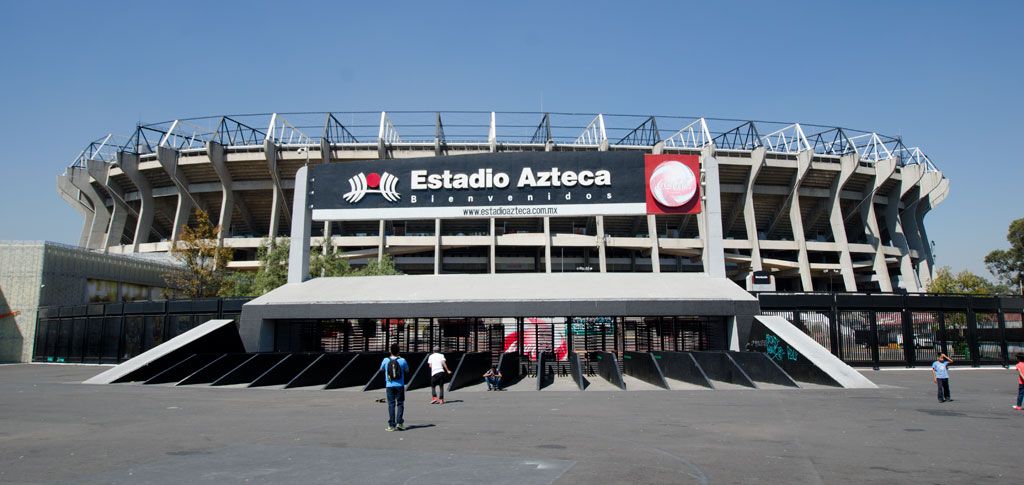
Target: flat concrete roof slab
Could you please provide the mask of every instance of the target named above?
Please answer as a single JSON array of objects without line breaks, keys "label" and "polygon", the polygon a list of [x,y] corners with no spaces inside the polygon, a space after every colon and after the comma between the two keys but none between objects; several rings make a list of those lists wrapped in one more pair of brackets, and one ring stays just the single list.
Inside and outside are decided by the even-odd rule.
[{"label": "flat concrete roof slab", "polygon": [[605,316],[700,315],[715,316],[752,315],[758,311],[758,300],[730,280],[694,273],[519,273],[515,274],[471,274],[317,278],[298,284],[285,285],[244,305],[245,321],[251,311],[259,318],[341,318],[499,316],[503,317],[534,316]]}]

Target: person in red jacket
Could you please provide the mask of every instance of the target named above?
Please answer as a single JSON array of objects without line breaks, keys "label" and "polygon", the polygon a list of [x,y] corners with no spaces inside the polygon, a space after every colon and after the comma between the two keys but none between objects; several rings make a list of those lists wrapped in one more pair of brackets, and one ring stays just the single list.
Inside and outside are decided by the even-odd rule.
[{"label": "person in red jacket", "polygon": [[1018,353],[1017,358],[1018,362],[1015,367],[1017,375],[1018,385],[1018,392],[1016,404],[1012,409],[1018,410],[1022,410],[1022,404],[1024,404],[1024,353]]}]

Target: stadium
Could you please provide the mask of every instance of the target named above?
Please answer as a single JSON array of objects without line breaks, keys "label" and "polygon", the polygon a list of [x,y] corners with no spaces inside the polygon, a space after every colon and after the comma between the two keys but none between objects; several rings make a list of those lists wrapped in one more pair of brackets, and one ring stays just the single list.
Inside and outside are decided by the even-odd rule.
[{"label": "stadium", "polygon": [[517,154],[560,152],[582,160],[624,153],[691,156],[698,158],[702,213],[614,214],[579,213],[561,216],[483,211],[480,217],[432,217],[425,212],[391,213],[386,217],[324,222],[311,227],[311,245],[320,246],[325,236],[355,266],[388,253],[405,274],[592,272],[708,272],[710,266],[724,261],[725,275],[748,290],[757,289],[754,275],[760,275],[760,288],[787,291],[921,292],[931,279],[933,257],[923,218],[947,196],[949,182],[920,148],[906,146],[900,137],[832,126],[697,117],[562,113],[389,111],[383,112],[280,113],[202,117],[139,125],[127,136],[107,135],[89,144],[57,180],[58,193],[84,218],[80,246],[115,254],[167,253],[196,208],[204,209],[220,227],[223,244],[234,249],[233,269],[255,270],[257,247],[268,239],[287,236],[292,218],[295,177],[300,167],[359,161],[417,159],[473,155],[478,163],[506,163]]}]

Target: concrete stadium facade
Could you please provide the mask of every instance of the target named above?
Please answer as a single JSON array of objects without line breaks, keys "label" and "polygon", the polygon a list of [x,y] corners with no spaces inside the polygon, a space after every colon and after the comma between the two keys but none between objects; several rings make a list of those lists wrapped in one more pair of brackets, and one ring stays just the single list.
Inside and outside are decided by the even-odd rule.
[{"label": "concrete stadium facade", "polygon": [[206,210],[221,227],[221,243],[236,250],[233,268],[255,270],[258,245],[289,233],[296,173],[302,166],[357,161],[505,152],[568,151],[580,152],[633,151],[654,154],[699,155],[705,210],[697,215],[662,215],[351,221],[317,223],[310,242],[319,247],[326,236],[355,266],[389,253],[402,271],[415,274],[535,272],[716,272],[712,267],[724,267],[725,276],[742,283],[755,271],[770,271],[779,290],[922,291],[931,280],[933,257],[923,218],[946,198],[950,183],[920,149],[905,146],[901,139],[870,132],[815,125],[685,117],[555,113],[436,112],[332,112],[205,117],[139,125],[129,137],[106,136],[90,144],[57,179],[57,191],[84,219],[80,245],[109,253],[167,253],[196,208]]}]

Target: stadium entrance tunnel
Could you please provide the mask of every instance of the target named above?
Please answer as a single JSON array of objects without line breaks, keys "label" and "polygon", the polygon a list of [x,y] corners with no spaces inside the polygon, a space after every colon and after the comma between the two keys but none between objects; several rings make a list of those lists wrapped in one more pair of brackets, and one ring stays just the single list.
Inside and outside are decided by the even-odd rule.
[{"label": "stadium entrance tunnel", "polygon": [[[240,323],[214,319],[87,381],[91,383],[133,382],[154,385],[245,387],[371,391],[385,387],[381,363],[394,343],[411,366],[405,382],[409,391],[429,387],[430,370],[425,358],[435,348],[444,353],[452,373],[445,382],[449,391],[486,390],[483,374],[493,367],[500,371],[502,389],[552,391],[790,388],[813,386],[868,387],[872,384],[782,318],[758,316],[757,300],[731,282],[698,274],[567,274],[449,275],[343,278],[322,278],[284,286],[244,305]],[[758,351],[740,352],[740,341],[748,351],[762,344]]]}]

